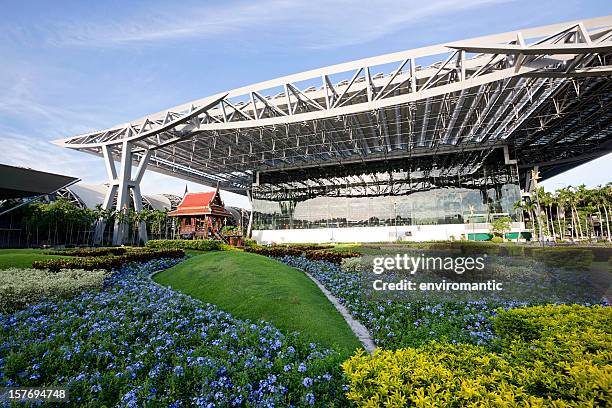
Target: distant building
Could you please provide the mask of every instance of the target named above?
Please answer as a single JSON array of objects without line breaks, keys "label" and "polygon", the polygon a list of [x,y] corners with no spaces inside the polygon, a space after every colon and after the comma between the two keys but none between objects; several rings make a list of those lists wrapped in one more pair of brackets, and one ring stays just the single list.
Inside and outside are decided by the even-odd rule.
[{"label": "distant building", "polygon": [[[90,184],[78,183],[60,190],[56,194],[56,196],[65,198],[80,208],[88,208],[93,209],[97,206],[103,204],[106,192],[109,187],[105,184]],[[149,210],[166,210],[171,211],[176,209],[182,198],[172,194],[153,194],[151,195],[142,195],[142,207]]]},{"label": "distant building", "polygon": [[183,198],[177,209],[168,213],[169,216],[178,218],[179,234],[181,238],[198,239],[219,238],[222,227],[227,224],[228,218],[232,218],[232,214],[226,209],[217,188],[216,190],[210,192],[200,193],[187,193]]}]

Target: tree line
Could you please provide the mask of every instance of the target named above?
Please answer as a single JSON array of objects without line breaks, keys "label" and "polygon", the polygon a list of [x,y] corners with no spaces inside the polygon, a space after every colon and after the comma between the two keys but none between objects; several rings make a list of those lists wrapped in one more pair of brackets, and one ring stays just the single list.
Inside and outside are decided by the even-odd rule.
[{"label": "tree line", "polygon": [[59,198],[49,203],[34,202],[22,207],[11,214],[11,218],[17,221],[11,222],[13,227],[19,227],[19,236],[17,240],[24,246],[51,245],[93,245],[95,228],[97,223],[103,221],[106,225],[106,232],[103,236],[103,244],[110,244],[112,228],[116,220],[125,223],[129,226],[128,235],[129,244],[138,245],[138,225],[144,220],[150,238],[163,239],[170,238],[172,233],[172,220],[167,214],[168,210],[154,210],[144,209],[138,213],[132,208],[125,211],[117,211],[113,209],[103,209],[99,204],[95,209],[85,208],[80,208],[64,198]]},{"label": "tree line", "polygon": [[612,215],[612,182],[607,185],[589,189],[584,184],[576,187],[570,186],[548,193],[543,187],[539,187],[530,200],[516,202],[514,208],[521,211],[526,215],[526,225],[534,231],[536,239],[543,239],[562,240],[569,239],[574,241],[597,240],[606,240],[612,243],[612,236],[610,228],[610,219]]}]

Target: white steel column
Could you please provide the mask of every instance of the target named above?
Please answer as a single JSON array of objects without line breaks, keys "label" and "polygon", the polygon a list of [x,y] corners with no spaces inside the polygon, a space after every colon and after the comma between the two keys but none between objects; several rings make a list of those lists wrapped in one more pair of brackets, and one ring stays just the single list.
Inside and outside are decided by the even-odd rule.
[{"label": "white steel column", "polygon": [[[142,211],[142,197],[139,185],[145,172],[151,153],[148,149],[142,157],[137,168],[136,175],[132,181],[133,197],[134,208],[137,214]],[[140,220],[138,227],[139,237],[139,241],[145,243],[148,239],[146,227],[146,223],[144,220]]]},{"label": "white steel column", "polygon": [[[254,212],[253,206],[252,191],[250,188],[248,191],[247,189],[247,195],[249,202],[251,205],[251,209],[249,217],[249,221],[247,231],[247,237],[249,238],[253,237],[252,236],[253,214]],[[257,175],[257,179],[259,175],[259,173],[258,172]]]},{"label": "white steel column", "polygon": [[[104,210],[109,210],[112,206],[113,200],[117,192],[117,186],[115,183],[117,176],[115,165],[110,146],[103,146],[102,150],[104,158],[107,174],[110,181],[101,209]],[[106,226],[106,221],[104,217],[100,217],[96,222],[94,234],[94,244],[101,244],[103,240],[103,237]]]},{"label": "white steel column", "polygon": [[[142,198],[139,185],[138,184],[133,186],[133,202],[136,213],[141,213],[142,209]],[[146,228],[146,224],[144,220],[140,220],[139,223],[138,228],[139,242],[145,243],[148,239]]]},{"label": "white steel column", "polygon": [[[121,160],[119,174],[116,170],[111,148],[107,146],[102,147],[108,177],[110,182],[105,197],[102,209],[106,210],[110,210],[115,196],[117,196],[115,219],[112,242],[114,246],[123,244],[126,238],[129,227],[127,220],[128,213],[130,206],[130,189],[132,190],[133,196],[133,207],[136,213],[142,212],[142,196],[139,185],[142,179],[152,152],[148,149],[142,154],[134,176],[132,179],[132,168],[134,156],[131,143],[124,141],[121,146]],[[106,222],[102,218],[97,222],[94,238],[94,242],[98,244],[102,242]],[[138,227],[139,231],[139,242],[147,242],[146,222],[140,220]]]},{"label": "white steel column", "polygon": [[119,245],[123,244],[127,230],[127,224],[125,219],[128,214],[128,201],[131,178],[132,157],[131,146],[129,142],[125,141],[122,145],[121,158],[121,165],[120,172],[117,179],[118,190],[116,210],[117,211],[113,235],[113,245]]},{"label": "white steel column", "polygon": [[[106,226],[106,220],[103,215],[97,220],[95,228],[94,237],[94,244],[101,244],[103,240],[104,233]],[[107,210],[111,209],[113,201],[117,191],[117,185],[111,183],[108,187],[101,209],[103,210]]]}]

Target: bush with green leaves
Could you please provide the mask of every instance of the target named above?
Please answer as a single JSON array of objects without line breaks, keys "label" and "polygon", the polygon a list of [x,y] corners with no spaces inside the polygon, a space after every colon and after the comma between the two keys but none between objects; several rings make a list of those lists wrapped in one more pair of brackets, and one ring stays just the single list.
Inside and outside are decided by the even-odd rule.
[{"label": "bush with green leaves", "polygon": [[223,242],[218,240],[149,240],[146,244],[146,248],[163,249],[178,249],[191,250],[206,251],[223,250],[222,246]]},{"label": "bush with green leaves", "polygon": [[351,258],[357,258],[361,256],[361,254],[354,252],[339,252],[323,250],[317,250],[313,251],[305,251],[304,256],[308,259],[315,261],[325,261],[340,265],[344,259]]},{"label": "bush with green leaves", "polygon": [[290,248],[297,249],[304,251],[325,250],[334,248],[334,245],[326,244],[299,243],[294,243],[290,244],[276,245],[277,246],[286,247]]},{"label": "bush with green leaves", "polygon": [[244,248],[246,251],[266,256],[278,258],[282,258],[287,256],[294,257],[304,256],[309,259],[315,261],[325,261],[340,265],[343,259],[348,258],[360,257],[362,254],[348,251],[340,252],[332,251],[325,249],[312,249],[320,247],[317,245],[276,245],[268,247],[260,246]]},{"label": "bush with green leaves", "polygon": [[348,398],[360,406],[496,406],[500,407],[531,406],[609,406],[612,394],[612,308],[599,306],[589,307],[574,305],[548,305],[498,311],[499,315],[494,320],[494,327],[500,339],[500,351],[494,352],[480,346],[434,342],[415,348],[378,351],[371,357],[360,352],[342,364],[348,378],[349,386]]},{"label": "bush with green leaves", "polygon": [[254,247],[258,246],[257,241],[253,239],[247,238],[243,238],[243,245],[245,248]]},{"label": "bush with green leaves", "polygon": [[119,256],[125,254],[129,249],[125,247],[101,247],[99,248],[81,248],[58,250],[51,251],[47,251],[47,254],[52,255],[74,256],[81,257],[88,257],[105,256],[110,255]]},{"label": "bush with green leaves", "polygon": [[113,255],[97,256],[64,258],[58,259],[51,259],[40,261],[34,261],[32,267],[36,269],[45,269],[54,272],[60,271],[62,269],[77,269],[92,270],[103,269],[109,271],[120,268],[124,264],[131,262],[146,262],[154,259],[169,258],[175,259],[185,257],[185,252],[181,249],[150,249],[146,250],[138,250],[126,252],[124,255],[117,256]]},{"label": "bush with green leaves", "polygon": [[608,246],[593,246],[589,247],[581,247],[581,249],[587,249],[592,252],[594,257],[593,261],[598,262],[607,262],[612,260],[612,247]]},{"label": "bush with green leaves", "polygon": [[103,270],[87,271],[81,269],[77,270],[69,270],[63,269],[57,272],[34,269],[19,269],[14,268],[0,271],[0,312],[9,313],[45,299],[51,299],[68,298],[86,290],[101,289],[108,272]]},{"label": "bush with green leaves", "polygon": [[360,257],[349,257],[351,258],[346,258],[342,259],[341,264],[341,268],[343,272],[353,273],[357,273],[361,272],[363,267],[362,260]]},{"label": "bush with green leaves", "polygon": [[241,230],[238,226],[223,226],[221,229],[221,234],[226,235],[242,235]]},{"label": "bush with green leaves", "polygon": [[527,251],[533,258],[542,262],[548,266],[570,270],[589,270],[593,261],[594,256],[592,251],[588,249],[560,248],[533,248]]},{"label": "bush with green leaves", "polygon": [[300,256],[303,252],[302,250],[285,246],[273,246],[269,247],[261,246],[254,246],[252,247],[246,247],[245,250],[247,252],[255,253],[260,255],[272,257],[295,256]]}]

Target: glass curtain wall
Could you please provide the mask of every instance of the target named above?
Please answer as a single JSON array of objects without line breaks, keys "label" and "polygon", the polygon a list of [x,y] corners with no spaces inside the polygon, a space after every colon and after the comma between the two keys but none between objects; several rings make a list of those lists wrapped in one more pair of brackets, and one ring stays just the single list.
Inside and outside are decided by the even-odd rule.
[{"label": "glass curtain wall", "polygon": [[[508,216],[519,222],[519,217],[512,206],[521,199],[517,173],[509,167],[507,176],[502,181],[485,177],[478,187],[468,188],[461,186],[432,186],[427,190],[404,195],[363,196],[363,186],[347,189],[346,184],[342,186],[342,196],[335,195],[334,189],[328,189],[326,195],[312,196],[304,195],[302,182],[301,193],[291,200],[291,187],[283,186],[283,194],[270,193],[270,186],[253,186],[253,229],[258,230],[387,226],[450,224],[487,222],[497,217]],[[346,194],[347,190],[354,191],[354,195]]]}]

